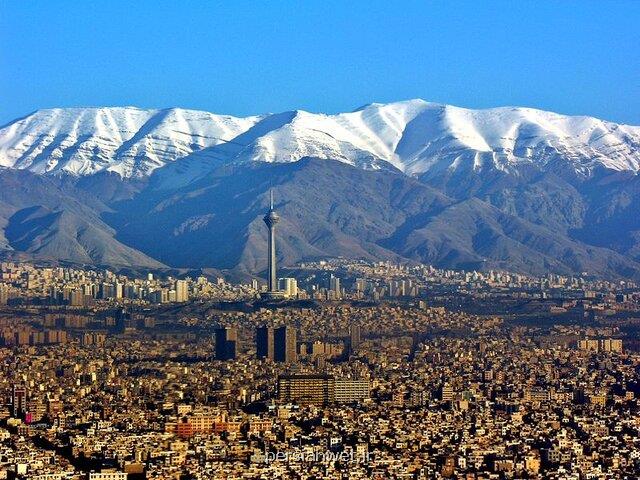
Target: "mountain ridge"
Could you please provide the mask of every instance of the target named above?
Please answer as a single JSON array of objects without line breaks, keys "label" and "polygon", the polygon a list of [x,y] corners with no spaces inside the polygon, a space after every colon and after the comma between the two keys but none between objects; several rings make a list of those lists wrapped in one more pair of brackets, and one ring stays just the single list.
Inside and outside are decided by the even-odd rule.
[{"label": "mountain ridge", "polygon": [[579,174],[589,176],[592,169],[600,165],[613,170],[640,171],[640,127],[618,124],[587,116],[568,116],[526,107],[504,107],[476,110],[413,99],[388,104],[372,103],[350,112],[329,115],[298,110],[279,113],[240,117],[176,108],[146,110],[135,107],[99,107],[40,110],[0,128],[0,165],[12,168],[25,168],[38,173],[89,175],[105,170],[116,172],[124,178],[149,176],[157,169],[189,156],[214,157],[226,162],[263,161],[273,162],[296,161],[306,156],[339,160],[363,168],[378,169],[382,161],[412,176],[433,175],[444,170],[492,168],[517,171],[521,162],[544,166],[560,158],[571,164]]},{"label": "mountain ridge", "polygon": [[586,116],[571,117],[529,108],[512,107],[472,110],[417,99],[387,104],[372,103],[350,112],[327,115],[298,110],[241,118],[183,109],[92,108],[42,110],[0,128],[0,251],[15,256],[22,254],[69,262],[175,268],[213,268],[255,274],[264,268],[263,196],[273,186],[283,200],[279,257],[285,266],[304,259],[337,256],[424,262],[447,268],[481,269],[496,268],[532,273],[583,273],[612,278],[640,278],[640,223],[636,220],[640,197],[640,127],[620,125]]}]

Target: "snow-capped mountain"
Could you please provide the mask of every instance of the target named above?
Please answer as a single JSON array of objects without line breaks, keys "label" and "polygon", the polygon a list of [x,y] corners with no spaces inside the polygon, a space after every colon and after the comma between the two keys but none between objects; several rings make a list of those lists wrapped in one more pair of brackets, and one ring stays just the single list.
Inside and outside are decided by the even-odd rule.
[{"label": "snow-capped mountain", "polygon": [[88,175],[104,170],[116,172],[125,177],[145,177],[158,168],[182,158],[164,175],[173,178],[178,174],[186,181],[196,178],[221,162],[292,162],[308,156],[337,160],[366,169],[381,169],[388,164],[410,175],[428,177],[444,172],[494,170],[516,173],[521,166],[529,164],[544,169],[571,169],[581,176],[588,176],[598,166],[620,171],[638,172],[640,168],[640,127],[621,125],[590,117],[561,115],[529,108],[508,107],[474,110],[427,102],[419,99],[387,104],[371,104],[351,112],[329,115],[297,111],[241,118],[183,109],[143,110],[135,108],[79,108],[40,110],[0,129],[0,166],[31,170],[37,173],[69,173],[75,175]]},{"label": "snow-capped mountain", "polygon": [[416,100],[386,104],[372,104],[352,112],[333,115],[313,114],[301,111],[296,112],[287,123],[257,138],[236,154],[237,159],[280,162],[297,160],[306,156],[338,159],[357,166],[364,159],[373,157],[386,161],[407,174],[422,174],[434,168],[456,168],[468,161],[477,169],[489,164],[504,170],[519,162],[533,162],[543,165],[560,156],[570,160],[577,168],[586,169],[599,163],[611,169],[637,171],[640,167],[640,128],[620,125],[588,117],[571,117],[528,108],[499,108],[483,110],[473,110]]},{"label": "snow-capped mountain", "polygon": [[[265,266],[265,231],[262,219],[271,187],[276,190],[276,203],[282,217],[278,254],[284,266],[308,258],[341,257],[413,260],[448,268],[478,269],[499,268],[541,274],[552,272],[567,274],[587,272],[609,278],[640,278],[640,128],[584,117],[570,117],[528,108],[501,108],[473,110],[415,100],[386,104],[371,104],[350,112],[331,115],[294,111],[239,118],[183,109],[87,108],[41,110],[0,128],[0,258],[41,258],[103,265],[157,267],[211,267],[258,274]],[[112,175],[93,175],[100,172],[116,172]]]},{"label": "snow-capped mountain", "polygon": [[116,172],[125,177],[140,177],[148,175],[157,168],[193,152],[234,138],[258,121],[259,117],[238,118],[199,111],[178,109],[152,110],[143,110],[131,107],[115,108],[77,108],[41,110],[8,125],[0,130],[0,166],[29,170],[38,173],[67,173],[75,175],[90,175],[103,170]]}]

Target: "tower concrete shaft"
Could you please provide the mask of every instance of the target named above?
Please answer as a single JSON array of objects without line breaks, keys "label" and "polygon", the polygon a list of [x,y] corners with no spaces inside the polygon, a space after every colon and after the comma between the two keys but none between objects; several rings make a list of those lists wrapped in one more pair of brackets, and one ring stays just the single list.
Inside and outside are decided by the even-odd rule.
[{"label": "tower concrete shaft", "polygon": [[275,226],[280,220],[280,218],[274,210],[273,203],[273,195],[271,191],[271,197],[270,208],[269,210],[263,219],[269,230],[268,237],[268,292],[274,292],[278,290],[277,277],[276,260]]},{"label": "tower concrete shaft", "polygon": [[273,224],[269,226],[268,251],[268,290],[273,291],[277,290],[277,281],[275,239],[275,225]]}]

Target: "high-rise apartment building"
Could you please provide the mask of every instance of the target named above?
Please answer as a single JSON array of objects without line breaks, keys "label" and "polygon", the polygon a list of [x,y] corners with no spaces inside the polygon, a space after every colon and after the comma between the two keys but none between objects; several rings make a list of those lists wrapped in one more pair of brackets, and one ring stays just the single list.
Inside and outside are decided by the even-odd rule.
[{"label": "high-rise apartment building", "polygon": [[256,334],[256,347],[257,357],[262,359],[266,359],[275,360],[274,337],[274,327],[262,326],[257,329]]},{"label": "high-rise apartment building", "polygon": [[176,297],[175,302],[185,302],[189,300],[188,284],[186,280],[177,280],[175,283],[175,287]]},{"label": "high-rise apartment building", "polygon": [[294,278],[279,278],[279,289],[283,292],[286,297],[290,298],[294,298],[297,296],[298,292],[297,280]]},{"label": "high-rise apartment building", "polygon": [[302,405],[313,404],[322,405],[326,405],[333,402],[335,398],[335,378],[329,375],[311,374],[299,375],[283,375],[278,378],[278,383],[277,387],[279,400],[283,402],[295,402]]},{"label": "high-rise apartment building", "polygon": [[370,384],[369,380],[361,379],[344,379],[336,378],[334,384],[335,391],[334,400],[337,403],[350,403],[363,400],[370,398]]},{"label": "high-rise apartment building", "polygon": [[283,375],[278,378],[278,399],[283,402],[294,402],[304,405],[310,404],[325,405],[332,403],[350,403],[364,400],[370,397],[370,385],[368,380],[356,379],[338,379],[332,375],[322,374],[295,374],[293,375]]},{"label": "high-rise apartment building", "polygon": [[340,298],[341,294],[341,285],[340,278],[336,277],[332,274],[330,277],[329,282],[329,287],[330,291],[334,294],[335,298]]},{"label": "high-rise apartment building", "polygon": [[355,349],[360,345],[361,341],[361,330],[360,325],[355,324],[351,324],[350,327],[350,343],[351,349]]},{"label": "high-rise apartment building", "polygon": [[280,362],[293,363],[297,361],[297,332],[292,326],[282,326],[274,330],[274,360]]},{"label": "high-rise apartment building", "polygon": [[236,358],[237,350],[237,344],[238,336],[236,327],[222,327],[215,330],[215,356],[217,360],[232,360]]},{"label": "high-rise apartment building", "polygon": [[367,283],[366,279],[362,278],[357,278],[355,282],[354,288],[356,292],[361,293],[365,292],[365,291],[367,287]]},{"label": "high-rise apartment building", "polygon": [[12,390],[12,412],[13,416],[17,418],[23,416],[26,410],[27,392],[25,385],[18,385],[14,384]]}]

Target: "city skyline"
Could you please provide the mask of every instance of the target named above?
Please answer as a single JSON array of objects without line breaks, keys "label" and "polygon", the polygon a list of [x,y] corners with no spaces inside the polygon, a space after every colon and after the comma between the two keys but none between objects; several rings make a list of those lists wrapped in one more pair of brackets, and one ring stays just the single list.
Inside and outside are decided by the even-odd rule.
[{"label": "city skyline", "polygon": [[469,0],[382,2],[213,2],[154,0],[79,3],[0,0],[0,325],[0,480],[516,480],[607,480],[640,478],[640,111],[639,2]]},{"label": "city skyline", "polygon": [[[307,475],[348,470],[351,478],[392,477],[400,471],[412,472],[416,479],[487,475],[547,479],[567,471],[625,477],[640,472],[640,461],[629,447],[640,433],[635,417],[639,395],[634,367],[638,363],[637,320],[628,313],[640,310],[639,286],[552,275],[538,278],[505,272],[457,272],[430,267],[329,259],[298,266],[299,298],[266,308],[259,298],[262,288],[255,284],[238,285],[203,277],[179,279],[148,274],[129,276],[109,271],[0,262],[0,355],[22,360],[3,362],[0,388],[0,438],[0,469],[21,480],[51,478],[129,480],[187,474],[200,478],[240,478],[244,475]],[[185,282],[186,298],[177,298],[177,282]],[[73,291],[84,292],[77,305]],[[82,441],[83,450],[71,448]]]}]

